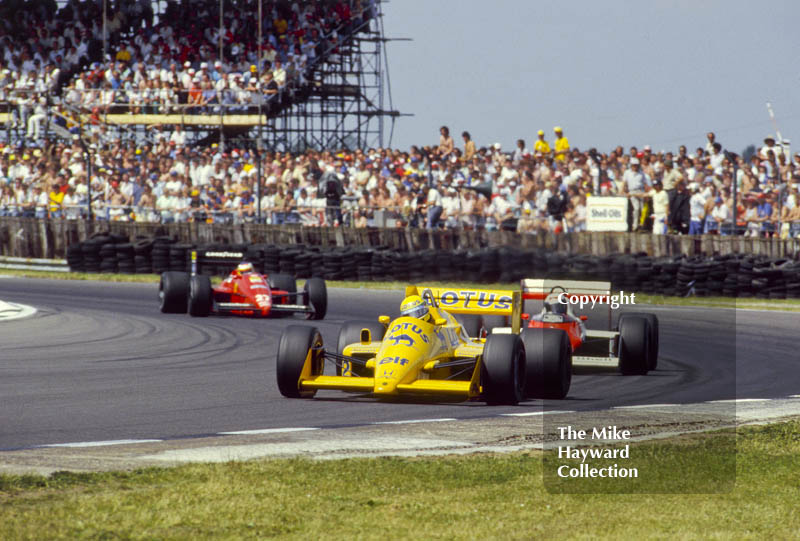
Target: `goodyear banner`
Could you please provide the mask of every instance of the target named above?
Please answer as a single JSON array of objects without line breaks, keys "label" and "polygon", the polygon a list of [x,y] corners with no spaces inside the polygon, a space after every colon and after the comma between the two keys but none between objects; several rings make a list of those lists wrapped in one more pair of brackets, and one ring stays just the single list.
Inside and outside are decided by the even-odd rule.
[{"label": "goodyear banner", "polygon": [[595,196],[587,198],[587,231],[620,231],[624,232],[628,230],[627,217],[628,200],[624,197],[605,197]]}]

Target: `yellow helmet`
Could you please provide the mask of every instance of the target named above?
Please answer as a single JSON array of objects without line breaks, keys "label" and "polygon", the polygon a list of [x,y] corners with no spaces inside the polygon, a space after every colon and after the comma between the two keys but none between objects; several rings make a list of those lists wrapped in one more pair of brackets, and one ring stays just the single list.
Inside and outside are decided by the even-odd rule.
[{"label": "yellow helmet", "polygon": [[252,272],[254,271],[254,267],[252,263],[248,262],[241,262],[237,267],[237,271],[242,274]]},{"label": "yellow helmet", "polygon": [[421,320],[428,321],[431,317],[428,306],[419,295],[412,295],[405,298],[402,302],[400,308],[401,315],[421,319]]}]

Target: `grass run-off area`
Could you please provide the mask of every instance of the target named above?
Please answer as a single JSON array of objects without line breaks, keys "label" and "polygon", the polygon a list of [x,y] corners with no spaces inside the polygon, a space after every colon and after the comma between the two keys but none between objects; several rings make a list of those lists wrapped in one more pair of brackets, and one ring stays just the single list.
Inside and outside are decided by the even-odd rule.
[{"label": "grass run-off area", "polygon": [[[541,452],[419,458],[361,458],[337,460],[284,459],[189,465],[173,468],[106,473],[54,473],[50,477],[0,475],[0,521],[4,539],[204,539],[208,538],[357,539],[532,539],[536,538],[691,539],[797,539],[800,524],[797,502],[800,497],[800,421],[738,429],[738,434],[722,431],[632,444],[630,463],[647,474],[650,492],[681,491],[685,493],[609,494],[601,483],[594,488],[600,493],[566,494],[548,492],[543,483]],[[721,463],[732,464],[734,436],[736,440],[735,483],[718,478]]]},{"label": "grass run-off area", "polygon": [[[800,311],[800,299],[739,299],[727,297],[673,297],[636,293],[636,303],[640,304],[749,309],[765,309],[783,311]],[[95,280],[113,282],[159,283],[159,276],[154,274],[102,274],[0,269],[0,275],[34,278],[69,280]],[[329,287],[382,290],[402,290],[409,282],[326,281]],[[505,283],[479,284],[467,282],[440,282],[426,281],[422,284],[435,287],[476,288],[512,290],[519,288],[518,284]],[[304,280],[299,280],[298,284],[301,288]],[[558,281],[553,279],[554,285]]]}]

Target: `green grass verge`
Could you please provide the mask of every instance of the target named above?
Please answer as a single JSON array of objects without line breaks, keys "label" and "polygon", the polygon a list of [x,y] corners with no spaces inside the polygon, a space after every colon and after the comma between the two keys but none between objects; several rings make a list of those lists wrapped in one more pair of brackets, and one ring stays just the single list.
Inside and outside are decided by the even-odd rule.
[{"label": "green grass verge", "polygon": [[[61,472],[48,477],[0,475],[0,520],[4,539],[102,538],[147,539],[273,538],[292,539],[514,539],[554,538],[671,539],[793,539],[800,531],[800,513],[796,512],[800,489],[800,422],[794,421],[781,424],[739,429],[735,482],[721,487],[732,489],[716,494],[550,494],[543,485],[541,452],[429,458],[371,458],[322,461],[295,459],[188,465],[170,469],[146,469],[130,472],[84,474]],[[734,434],[721,432],[633,444],[631,453],[651,475],[653,486],[673,487],[676,476],[686,480],[714,478],[721,462],[729,461]]]},{"label": "green grass verge", "polygon": [[[642,304],[749,309],[765,309],[781,311],[800,311],[800,299],[737,299],[725,297],[671,297],[636,293],[636,302]],[[115,282],[158,283],[160,276],[153,274],[141,275],[72,273],[24,270],[14,270],[0,269],[0,274],[19,277],[66,280],[91,280]],[[329,287],[402,291],[409,282],[392,281],[382,282],[349,281],[327,281]],[[423,284],[435,287],[500,289],[501,290],[514,290],[518,288],[518,284],[501,283],[481,284],[466,282],[435,282],[427,281]],[[303,279],[297,282],[302,287]]]}]

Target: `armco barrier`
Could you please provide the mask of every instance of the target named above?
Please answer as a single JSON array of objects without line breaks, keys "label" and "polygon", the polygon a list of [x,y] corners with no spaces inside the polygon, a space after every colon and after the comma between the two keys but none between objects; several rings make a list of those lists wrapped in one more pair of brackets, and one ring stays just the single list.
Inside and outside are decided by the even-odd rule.
[{"label": "armco barrier", "polygon": [[[81,272],[160,273],[167,270],[188,271],[192,249],[241,252],[263,273],[289,273],[299,278],[318,276],[331,280],[422,282],[427,281],[514,282],[526,277],[611,281],[613,289],[647,293],[682,296],[691,293],[697,296],[756,297],[779,299],[800,297],[800,262],[763,256],[739,255],[652,257],[642,253],[632,255],[619,253],[598,256],[583,254],[567,254],[540,249],[526,249],[515,247],[484,248],[477,250],[425,250],[412,253],[398,251],[387,246],[365,247],[330,247],[264,244],[189,244],[166,236],[130,241],[127,237],[112,234],[97,236],[83,242],[70,245],[67,250],[67,260],[72,270]],[[225,274],[230,267],[212,266],[201,269],[205,274]]]},{"label": "armco barrier", "polygon": [[25,270],[34,270],[56,272],[69,272],[68,262],[63,259],[51,259],[27,258],[0,256],[0,269]]},{"label": "armco barrier", "polygon": [[326,249],[333,247],[386,247],[395,251],[416,253],[428,250],[467,250],[511,246],[526,250],[539,250],[600,256],[611,253],[646,253],[652,257],[742,254],[775,258],[793,258],[800,254],[800,238],[784,239],[721,236],[713,235],[693,236],[655,235],[644,233],[590,232],[567,234],[519,234],[511,232],[385,228],[349,228],[303,227],[296,225],[273,226],[253,224],[230,225],[199,223],[162,224],[122,222],[93,222],[74,220],[0,217],[0,255],[31,258],[65,258],[67,246],[90,238],[101,233],[117,235],[125,239],[148,238],[166,236],[187,244],[249,244],[314,246]]}]

